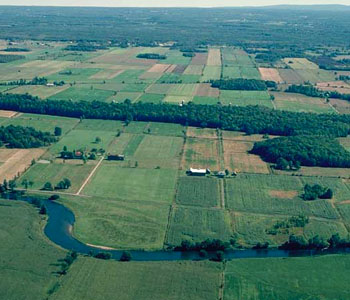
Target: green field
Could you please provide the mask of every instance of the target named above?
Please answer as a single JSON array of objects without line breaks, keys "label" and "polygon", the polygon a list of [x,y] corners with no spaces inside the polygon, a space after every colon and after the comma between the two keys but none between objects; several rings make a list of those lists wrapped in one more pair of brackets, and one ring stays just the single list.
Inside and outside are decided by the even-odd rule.
[{"label": "green field", "polygon": [[226,204],[228,208],[236,211],[271,214],[297,215],[301,214],[311,216],[321,217],[327,219],[337,219],[338,215],[330,202],[326,200],[308,201],[304,201],[299,196],[303,193],[303,188],[306,183],[313,184],[317,182],[324,186],[334,189],[336,200],[344,199],[349,197],[349,192],[340,179],[334,178],[323,178],[323,179],[308,177],[301,179],[294,176],[246,174],[233,179],[226,180]]},{"label": "green field", "polygon": [[126,150],[124,155],[131,156],[133,161],[137,161],[140,167],[150,168],[154,168],[158,167],[162,168],[177,169],[179,166],[180,158],[180,154],[182,149],[183,143],[183,138],[178,137],[166,136],[145,135],[137,146],[133,153],[128,153]]},{"label": "green field", "polygon": [[112,79],[111,81],[117,83],[139,83],[144,81],[146,80],[140,80],[139,78],[144,72],[144,70],[137,70],[129,69],[131,70],[126,70],[119,75]]},{"label": "green field", "polygon": [[[111,299],[117,299],[130,300],[141,299],[146,300],[163,299],[180,300],[184,299],[203,300],[209,300],[216,299],[219,292],[220,275],[222,270],[222,265],[211,262],[134,262],[126,263],[99,261],[87,258],[79,258],[77,262],[73,265],[68,275],[62,279],[60,288],[51,299],[55,300],[92,299],[96,300]],[[114,278],[117,280],[106,280],[106,278]]]},{"label": "green field", "polygon": [[74,86],[67,89],[51,97],[50,98],[50,99],[57,100],[62,100],[83,101],[95,101],[110,102],[109,98],[113,96],[115,92],[107,90],[95,89],[94,90],[93,86],[87,85],[81,85],[77,86]]},{"label": "green field", "polygon": [[26,126],[32,127],[38,130],[45,131],[53,133],[55,128],[58,127],[62,128],[62,132],[65,133],[70,130],[77,125],[79,121],[78,119],[61,117],[33,114],[21,114],[15,118],[5,119],[5,121],[1,124],[4,125]]},{"label": "green field", "polygon": [[299,94],[285,93],[272,93],[275,98],[274,103],[277,109],[290,111],[301,112],[327,113],[337,113],[329,104],[324,101],[324,99],[307,97]]},{"label": "green field", "polygon": [[326,240],[330,238],[333,234],[338,233],[345,238],[347,237],[348,233],[344,224],[338,221],[320,220],[313,218],[310,219],[308,224],[304,227],[291,227],[287,229],[279,229],[272,233],[274,230],[274,226],[279,222],[288,222],[289,217],[276,215],[266,215],[250,213],[236,213],[232,212],[232,222],[233,230],[237,237],[240,244],[248,247],[252,247],[258,243],[263,243],[268,242],[270,246],[278,246],[286,242],[291,234],[303,236],[307,240],[317,235],[318,235]]},{"label": "green field", "polygon": [[77,192],[84,181],[92,170],[94,166],[93,164],[71,164],[67,163],[63,164],[50,163],[50,164],[41,163],[37,163],[28,170],[20,179],[19,179],[21,183],[24,180],[32,181],[33,185],[28,188],[37,190],[42,189],[45,183],[49,182],[55,187],[59,182],[65,178],[68,178],[71,182],[72,186],[64,192]]},{"label": "green field", "polygon": [[2,241],[0,245],[1,260],[0,261],[0,298],[8,300],[29,299],[44,299],[48,296],[48,292],[55,284],[59,278],[55,273],[59,270],[58,261],[65,257],[65,251],[53,246],[44,235],[42,231],[43,224],[45,223],[44,218],[39,216],[38,212],[31,206],[23,202],[0,200],[0,217],[1,223],[0,236]]},{"label": "green field", "polygon": [[[76,129],[71,131],[66,135],[57,143],[53,145],[50,149],[50,153],[55,156],[59,154],[66,145],[68,151],[79,150],[85,150],[90,151],[95,148],[96,149],[102,149],[106,150],[116,135],[116,132],[99,130],[92,130]],[[102,140],[98,143],[96,143],[95,140],[98,137]]]},{"label": "green field", "polygon": [[254,105],[261,105],[266,106],[270,108],[273,108],[273,104],[270,99],[270,95],[265,91],[237,91],[225,90],[221,90],[219,100],[222,104],[226,105],[230,104],[231,105],[243,106]]},{"label": "green field", "polygon": [[219,101],[219,99],[214,97],[209,97],[195,96],[192,101],[196,104],[209,105],[216,105]]},{"label": "green field", "polygon": [[150,130],[149,133],[156,135],[167,136],[184,136],[185,129],[186,128],[179,124],[165,123],[160,123],[150,122],[147,131]]},{"label": "green field", "polygon": [[207,82],[205,81],[220,79],[221,75],[221,67],[219,66],[206,66],[204,69],[202,79],[201,77],[201,82]]},{"label": "green field", "polygon": [[322,299],[326,300],[345,299],[349,299],[350,295],[347,278],[350,266],[350,256],[335,255],[331,256],[307,258],[292,258],[286,259],[282,258],[268,259],[248,259],[234,260],[227,263],[225,271],[225,281],[224,300],[239,299],[258,299],[256,300],[271,299],[291,300],[300,299]]},{"label": "green field", "polygon": [[100,71],[101,71],[101,69],[93,68],[73,68],[69,69],[64,69],[52,75],[47,76],[48,81],[64,81],[67,83],[71,83],[92,82],[96,81],[97,80],[88,79],[92,76]]},{"label": "green field", "polygon": [[231,229],[229,213],[219,209],[210,209],[181,206],[179,207],[173,208],[170,223],[170,227],[167,236],[166,244],[176,246],[180,245],[182,241],[187,240],[195,242],[201,242],[209,238],[213,238],[220,239],[224,241],[229,241],[233,234]]},{"label": "green field", "polygon": [[90,182],[83,191],[83,194],[102,197],[117,198],[147,202],[169,203],[173,200],[175,191],[175,182],[177,173],[175,170],[157,169],[125,168],[119,168],[114,164],[103,163],[94,175]]},{"label": "green field", "polygon": [[[108,198],[107,193],[103,193],[102,197],[71,197],[65,196],[61,197],[63,204],[70,208],[74,213],[76,218],[76,222],[74,228],[74,236],[83,242],[95,245],[107,246],[122,249],[136,249],[155,250],[162,249],[166,232],[169,212],[169,205],[166,203],[159,203],[146,199],[143,201],[133,201],[131,197],[125,200],[118,198],[126,195],[119,189],[115,189],[114,198]],[[142,197],[147,198],[149,192],[139,189],[139,193],[148,193]],[[118,177],[112,185],[118,188]],[[127,188],[134,188],[130,182]],[[130,191],[124,190],[126,194]]]},{"label": "green field", "polygon": [[214,178],[200,178],[190,177],[186,176],[179,179],[179,183],[176,200],[178,204],[185,205],[205,207],[215,207],[219,205],[218,200],[220,199],[219,184],[218,180]]},{"label": "green field", "polygon": [[165,60],[161,60],[160,63],[168,64],[187,65],[190,63],[191,59],[191,58],[183,56],[183,53],[177,50],[171,50],[166,54],[167,58]]},{"label": "green field", "polygon": [[165,96],[166,95],[161,94],[157,94],[143,93],[137,100],[137,102],[152,103],[158,104],[161,103]]}]

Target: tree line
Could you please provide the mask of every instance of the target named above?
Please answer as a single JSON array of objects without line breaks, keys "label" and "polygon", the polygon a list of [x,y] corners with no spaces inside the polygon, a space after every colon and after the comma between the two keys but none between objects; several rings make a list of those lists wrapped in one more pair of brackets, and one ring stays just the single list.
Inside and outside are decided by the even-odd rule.
[{"label": "tree line", "polygon": [[0,54],[0,63],[7,63],[22,59],[26,58],[24,57],[26,56],[20,55],[16,55],[4,54]]},{"label": "tree line", "polygon": [[269,88],[276,88],[277,84],[273,81],[266,81],[262,80],[252,79],[236,78],[238,79],[229,79],[211,80],[210,82],[212,87],[214,88],[218,88],[222,90],[237,90],[258,91],[264,91],[268,89]]},{"label": "tree line", "polygon": [[32,80],[21,79],[13,81],[5,82],[1,82],[0,85],[10,86],[14,86],[14,85],[18,86],[29,85],[46,85],[48,82],[47,78],[43,77],[39,77],[35,76]]},{"label": "tree line", "polygon": [[311,85],[290,85],[285,91],[285,92],[290,93],[296,93],[303,94],[310,97],[327,98],[339,99],[344,100],[350,101],[350,94],[342,94],[336,91],[322,91]]},{"label": "tree line", "polygon": [[350,115],[301,113],[275,110],[266,107],[258,106],[249,106],[245,107],[214,105],[197,105],[190,103],[182,105],[142,103],[143,102],[133,103],[127,100],[122,103],[107,103],[100,101],[94,101],[90,102],[84,101],[73,102],[69,100],[44,100],[28,95],[0,94],[0,109],[11,110],[28,113],[43,114],[78,118],[120,120],[128,122],[135,121],[144,121],[174,123],[191,126],[214,128],[235,131],[242,131],[248,134],[266,134],[286,136],[303,135],[319,135],[337,137],[346,137],[350,131]]},{"label": "tree line", "polygon": [[137,55],[137,58],[150,59],[160,60],[164,60],[168,57],[165,55],[163,55],[155,53],[142,53]]}]

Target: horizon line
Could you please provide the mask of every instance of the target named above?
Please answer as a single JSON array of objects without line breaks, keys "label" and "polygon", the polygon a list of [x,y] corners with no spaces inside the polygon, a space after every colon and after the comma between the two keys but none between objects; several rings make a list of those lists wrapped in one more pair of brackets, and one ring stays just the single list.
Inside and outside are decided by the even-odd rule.
[{"label": "horizon line", "polygon": [[86,5],[49,5],[27,4],[0,4],[0,7],[63,7],[61,8],[68,7],[72,7],[81,8],[85,7],[92,8],[151,8],[149,9],[156,8],[209,8],[207,9],[214,8],[253,8],[262,7],[260,8],[269,7],[288,7],[292,6],[301,7],[324,6],[339,6],[350,7],[350,4],[345,4],[322,3],[318,4],[289,4],[257,5],[237,5],[229,6],[225,5],[219,6],[108,6]]}]

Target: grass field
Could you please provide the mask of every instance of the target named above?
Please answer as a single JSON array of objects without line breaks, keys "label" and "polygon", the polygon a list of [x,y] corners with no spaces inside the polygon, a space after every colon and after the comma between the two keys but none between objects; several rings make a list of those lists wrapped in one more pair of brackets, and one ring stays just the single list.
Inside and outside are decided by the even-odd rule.
[{"label": "grass field", "polygon": [[[56,157],[62,150],[65,145],[68,149],[68,151],[79,150],[85,150],[89,151],[94,148],[98,149],[102,148],[102,149],[106,150],[114,138],[116,134],[116,132],[109,131],[105,130],[94,130],[76,129],[71,131],[66,135],[57,143],[53,145],[50,149],[50,153]],[[102,140],[97,144],[95,141],[96,137],[98,137]]]},{"label": "grass field", "polygon": [[152,103],[158,104],[162,102],[165,97],[165,95],[163,94],[159,94],[143,93],[137,100],[137,102]]},{"label": "grass field", "polygon": [[178,204],[185,205],[204,207],[218,207],[220,198],[219,185],[219,181],[214,178],[201,178],[191,177],[185,176],[187,177],[180,177],[176,200]]},{"label": "grass field", "polygon": [[74,86],[67,89],[50,97],[50,99],[79,101],[94,101],[94,100],[98,101],[107,102],[109,98],[113,96],[115,92],[108,90],[94,89],[92,86],[88,85],[80,85],[78,86]]},{"label": "grass field", "polygon": [[273,108],[273,104],[270,99],[270,95],[265,91],[237,91],[225,90],[221,90],[219,99],[222,104],[226,105],[230,104],[231,105],[243,106],[252,105],[261,105]]},{"label": "grass field", "polygon": [[173,200],[175,191],[175,182],[178,171],[166,169],[152,169],[130,168],[119,168],[114,164],[103,163],[99,168],[92,178],[90,183],[85,188],[82,193],[87,195],[104,197],[125,199],[151,203],[155,202],[160,203],[169,203]]},{"label": "grass field", "polygon": [[275,224],[278,222],[288,222],[289,217],[283,216],[246,213],[239,213],[231,212],[232,222],[231,220],[232,226],[240,244],[246,246],[251,247],[259,243],[263,243],[268,242],[270,246],[278,246],[286,242],[291,234],[303,236],[307,240],[317,235],[318,235],[326,240],[330,238],[333,234],[338,233],[343,237],[347,237],[348,232],[343,223],[337,221],[319,220],[311,218],[308,223],[304,228],[300,227],[291,227],[287,229],[279,229],[273,234],[269,233],[274,229]]},{"label": "grass field", "polygon": [[325,99],[308,97],[303,95],[290,93],[286,93],[272,92],[272,94],[275,98],[274,103],[277,109],[284,110],[299,112],[327,113],[337,113],[329,104],[323,100]]},{"label": "grass field", "polygon": [[233,260],[227,263],[225,273],[225,280],[224,299],[255,299],[259,300],[268,299],[281,299],[285,300],[304,299],[322,299],[326,300],[341,299],[346,299],[350,298],[350,293],[347,287],[348,283],[346,279],[350,265],[350,260],[349,256],[335,255],[333,256],[296,258],[252,259]]},{"label": "grass field", "polygon": [[[148,168],[157,168],[155,167],[165,168],[178,169],[180,161],[180,155],[183,145],[183,138],[177,137],[167,136],[145,135],[132,155],[132,160],[138,162],[138,166]],[[125,154],[131,156],[130,154]]]},{"label": "grass field", "polygon": [[196,104],[207,105],[216,105],[219,101],[219,99],[215,97],[199,96],[194,96],[192,100],[192,102]]},{"label": "grass field", "polygon": [[1,124],[5,126],[11,124],[17,126],[27,126],[32,127],[38,130],[46,132],[54,133],[55,127],[61,127],[63,134],[64,134],[78,124],[79,120],[78,119],[61,117],[33,114],[21,114],[15,118],[7,119]]},{"label": "grass field", "polygon": [[[142,249],[149,250],[162,249],[163,245],[168,221],[169,209],[169,204],[159,202],[149,201],[150,194],[142,186],[138,187],[136,181],[140,177],[129,180],[128,186],[124,188],[124,192],[117,187],[123,183],[117,176],[112,184],[114,188],[113,198],[108,198],[108,189],[101,190],[102,197],[93,196],[93,197],[61,197],[63,203],[73,211],[76,218],[76,222],[74,228],[74,236],[83,242],[95,245],[107,246],[122,249]],[[143,196],[144,201],[133,201],[133,197],[129,197],[125,200],[120,199],[131,188],[136,188],[139,194]],[[127,169],[123,169],[121,175],[126,175]],[[129,172],[128,175],[134,175]],[[114,165],[114,169],[118,170]]]},{"label": "grass field", "polygon": [[63,164],[51,163],[49,164],[37,163],[28,170],[20,179],[19,179],[21,183],[25,179],[34,183],[33,186],[29,187],[31,189],[42,189],[46,182],[50,182],[55,187],[59,182],[65,178],[68,178],[71,182],[72,186],[64,192],[77,192],[84,181],[93,169],[94,165],[92,164],[71,164],[67,163]]},{"label": "grass field", "polygon": [[178,136],[183,137],[185,134],[185,127],[179,124],[164,123],[160,123],[150,122],[147,128],[147,132],[152,133],[150,134],[165,136]]},{"label": "grass field", "polygon": [[[142,299],[146,300],[161,299],[181,300],[186,298],[196,300],[209,300],[216,299],[219,293],[220,277],[222,265],[211,262],[138,262],[122,263],[116,262],[95,260],[90,258],[79,258],[77,262],[73,265],[69,273],[61,282],[62,285],[52,298],[54,300],[90,299],[98,300],[107,299],[120,299],[127,300]],[[118,280],[105,280],[105,278],[115,278]]]},{"label": "grass field", "polygon": [[48,292],[59,278],[55,273],[60,269],[56,264],[65,256],[65,251],[53,246],[44,235],[42,231],[44,220],[33,207],[23,202],[0,200],[0,214],[1,226],[0,235],[2,242],[0,245],[1,258],[0,263],[0,298],[8,300],[29,299],[44,299],[48,296]]},{"label": "grass field", "polygon": [[101,72],[101,69],[95,68],[72,68],[68,69],[62,69],[56,73],[46,77],[50,81],[64,81],[67,83],[95,82],[97,79],[91,79],[92,76]]},{"label": "grass field", "polygon": [[31,95],[36,96],[42,99],[46,99],[47,98],[52,97],[57,94],[60,93],[69,88],[69,86],[68,85],[60,86],[48,87],[44,85],[40,86],[39,86],[23,85],[25,86],[20,86],[16,88],[10,90],[8,93],[15,94],[25,94],[27,93]]},{"label": "grass field", "polygon": [[170,227],[167,235],[167,239],[166,243],[170,245],[180,245],[182,241],[187,240],[195,242],[200,242],[205,240],[208,238],[216,238],[225,241],[229,241],[233,233],[232,234],[230,223],[230,217],[227,211],[216,209],[210,209],[181,206],[173,208],[170,223]]},{"label": "grass field", "polygon": [[204,69],[202,79],[201,77],[201,82],[204,82],[212,80],[220,79],[221,75],[221,67],[219,66],[215,66],[207,65]]},{"label": "grass field", "polygon": [[303,214],[303,215],[319,217],[326,219],[336,219],[340,217],[330,202],[326,200],[308,201],[304,201],[299,196],[303,193],[303,188],[306,183],[313,184],[317,183],[334,189],[335,193],[335,201],[340,201],[350,197],[349,192],[340,179],[308,177],[302,178],[290,176],[274,175],[242,174],[233,179],[228,179],[225,181],[226,191],[225,190],[227,208],[237,211],[268,214],[298,215]]}]

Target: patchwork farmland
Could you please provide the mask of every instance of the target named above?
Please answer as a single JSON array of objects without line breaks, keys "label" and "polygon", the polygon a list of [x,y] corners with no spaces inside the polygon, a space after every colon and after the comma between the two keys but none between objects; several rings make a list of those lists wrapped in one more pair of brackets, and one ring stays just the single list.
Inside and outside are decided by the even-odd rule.
[{"label": "patchwork farmland", "polygon": [[[335,135],[344,156],[350,152],[350,140],[346,126],[350,112],[350,105],[346,95],[350,95],[349,71],[329,68],[317,59],[332,50],[338,53],[333,59],[342,63],[350,58],[344,49],[317,48],[294,53],[280,51],[254,45],[214,44],[187,49],[172,42],[138,46],[134,43],[118,44],[112,42],[91,51],[69,49],[74,43],[17,41],[19,50],[28,47],[29,51],[6,52],[9,41],[0,41],[0,55],[22,55],[18,60],[0,64],[0,94],[18,98],[26,94],[37,97],[34,101],[57,104],[68,103],[65,113],[80,103],[99,112],[100,107],[108,108],[100,115],[78,113],[64,114],[75,118],[44,115],[41,110],[0,110],[1,128],[27,127],[52,134],[53,141],[30,149],[12,140],[0,145],[0,181],[7,192],[16,192],[46,199],[51,196],[74,213],[75,222],[71,232],[76,239],[96,249],[104,259],[102,250],[170,251],[179,249],[188,250],[208,245],[199,253],[204,260],[210,255],[218,255],[212,261],[170,262],[133,262],[126,264],[79,256],[66,273],[62,274],[54,268],[63,264],[65,251],[50,244],[42,231],[47,220],[44,208],[38,204],[39,218],[30,204],[0,200],[0,212],[5,224],[0,236],[9,240],[14,254],[0,245],[5,280],[0,289],[0,298],[15,299],[37,295],[44,299],[104,299],[116,297],[128,299],[220,299],[338,299],[349,298],[344,280],[348,274],[349,258],[341,255],[327,257],[222,261],[221,252],[210,252],[210,242],[223,243],[236,251],[243,249],[277,248],[296,236],[307,243],[313,238],[324,242],[337,233],[342,240],[350,236],[350,168],[306,164],[281,156],[276,159],[254,152],[254,145],[303,136],[307,141],[309,132],[303,128],[283,122],[283,116],[304,116],[299,119],[303,125],[310,115],[320,119],[318,137]],[[300,277],[299,270],[307,271],[309,267],[332,278],[332,284],[321,285],[314,270],[310,276],[310,283]],[[177,117],[176,122],[165,113],[160,117],[157,111],[159,107],[166,108]],[[31,279],[22,280],[29,287],[16,290],[14,283],[20,277]],[[307,189],[318,189],[318,198],[306,199]],[[253,109],[249,121],[245,123],[242,109]],[[287,89],[295,85],[307,89],[293,93]],[[44,257],[42,262],[34,266],[35,254]],[[118,277],[114,284],[104,280],[105,276]],[[318,153],[307,143],[307,155]],[[337,149],[326,146],[328,152],[331,159]],[[136,111],[135,107],[147,107],[147,113]],[[338,124],[333,133],[328,135],[327,129]],[[333,285],[343,291],[329,292]],[[317,284],[321,287],[317,291],[310,284]],[[202,120],[202,112],[211,116]],[[274,155],[281,149],[271,149]],[[29,246],[22,244],[27,238]],[[17,265],[15,255],[22,264]],[[323,197],[330,190],[331,196]],[[10,298],[7,288],[14,296]]]}]

